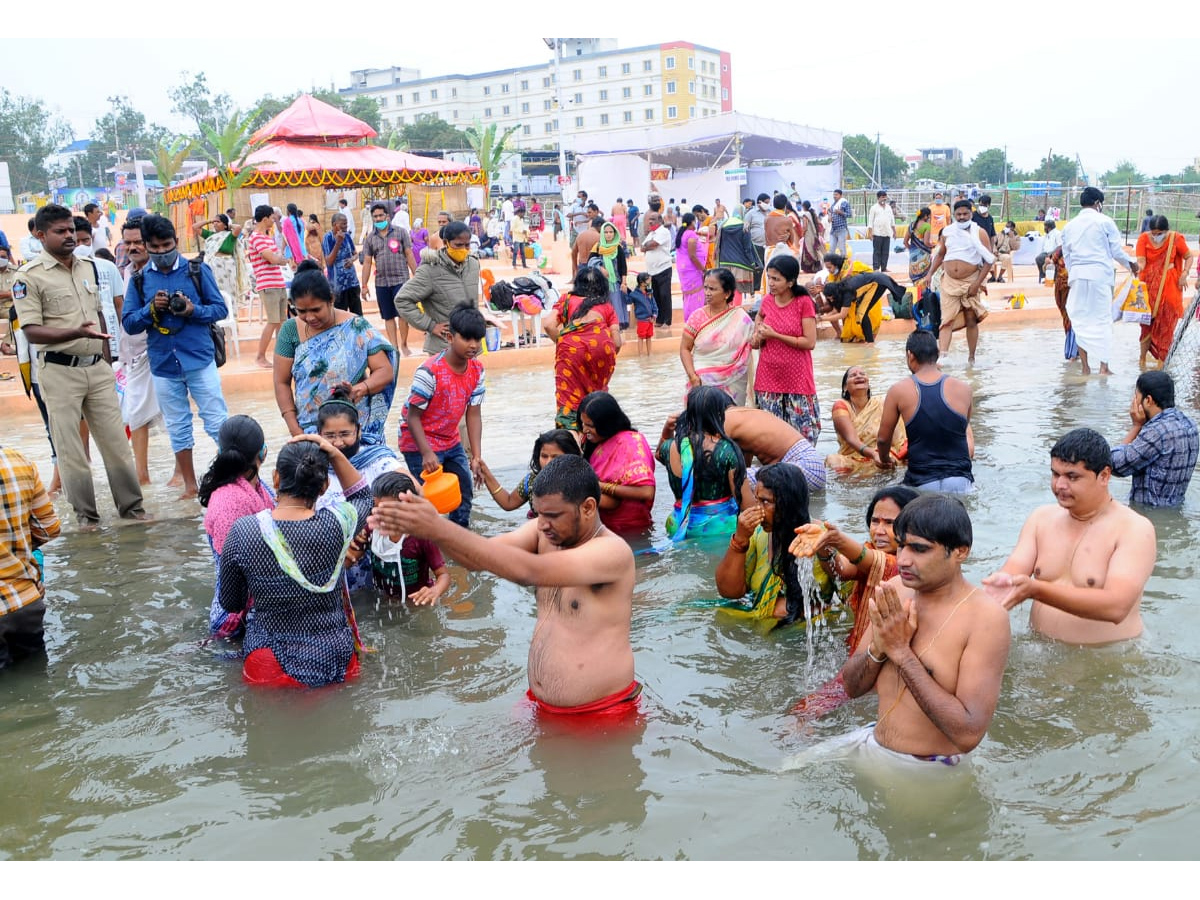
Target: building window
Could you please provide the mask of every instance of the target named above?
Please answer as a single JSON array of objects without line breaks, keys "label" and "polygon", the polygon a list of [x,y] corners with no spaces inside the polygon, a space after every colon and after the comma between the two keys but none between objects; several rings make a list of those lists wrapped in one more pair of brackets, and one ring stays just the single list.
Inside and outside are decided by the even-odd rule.
[{"label": "building window", "polygon": [[653,65],[652,60],[643,60],[643,69],[645,72],[649,72],[653,71]]},{"label": "building window", "polygon": [[501,85],[501,93],[510,93],[510,86],[507,82]]},{"label": "building window", "polygon": [[665,67],[667,70],[671,70],[675,69],[676,65],[676,61],[674,56],[666,57],[665,63]]},{"label": "building window", "polygon": [[722,88],[722,101],[728,101],[729,97],[729,93],[728,88]]},{"label": "building window", "polygon": [[559,130],[559,121],[558,119],[554,119],[552,123],[553,127],[555,131]]},{"label": "building window", "polygon": [[621,66],[621,75],[627,75],[631,74],[631,63],[623,63]]},{"label": "building window", "polygon": [[572,72],[572,77],[574,81],[582,81],[582,69],[574,69]]},{"label": "building window", "polygon": [[459,117],[459,111],[455,109],[452,113],[452,115],[453,119],[457,120]]},{"label": "building window", "polygon": [[695,69],[695,61],[694,57],[690,56],[688,58],[688,67],[691,71]]},{"label": "building window", "polygon": [[689,106],[689,111],[688,115],[690,119],[696,117],[696,106]]},{"label": "building window", "polygon": [[544,123],[544,133],[548,134],[552,133],[553,129],[552,123],[548,121],[548,122]]},{"label": "building window", "polygon": [[453,98],[457,98],[458,94],[457,88],[455,87],[456,88],[451,88],[451,97]]},{"label": "building window", "polygon": [[623,121],[626,123],[631,123],[633,120],[633,115],[631,111],[625,111],[623,114]]},{"label": "building window", "polygon": [[672,80],[667,82],[666,87],[666,94],[672,95],[676,93],[676,82]]},{"label": "building window", "polygon": [[553,106],[553,101],[549,99],[543,100],[543,110],[548,111],[552,110]]},{"label": "building window", "polygon": [[529,80],[520,80],[520,90],[525,91],[529,90]]},{"label": "building window", "polygon": [[677,107],[672,105],[667,107],[667,118],[672,119],[677,118]]},{"label": "building window", "polygon": [[654,109],[645,109],[644,113],[644,117],[646,121],[650,121],[654,120]]},{"label": "building window", "polygon": [[488,97],[491,93],[491,86],[486,84],[483,88],[483,95]]},{"label": "building window", "polygon": [[688,81],[688,93],[695,94],[695,81]]},{"label": "building window", "polygon": [[603,78],[607,78],[607,66],[598,66],[598,77]]},{"label": "building window", "polygon": [[492,117],[492,108],[484,108],[484,118],[488,118]]},{"label": "building window", "polygon": [[573,102],[578,105],[581,105],[583,102],[583,94],[578,92],[573,95]]},{"label": "building window", "polygon": [[624,87],[622,90],[622,97],[625,99],[630,99],[632,96],[632,89],[629,87]]},{"label": "building window", "polygon": [[609,114],[600,114],[600,124],[605,126],[609,124]]},{"label": "building window", "polygon": [[508,105],[504,105],[502,108],[502,115],[507,116],[511,115],[511,107]]},{"label": "building window", "polygon": [[420,103],[420,92],[412,92],[412,103]]},{"label": "building window", "polygon": [[551,80],[550,77],[544,77],[542,80],[543,88],[549,88],[551,84]]},{"label": "building window", "polygon": [[395,97],[395,102],[397,106],[403,105],[403,95],[398,93]]},{"label": "building window", "polygon": [[653,96],[653,85],[644,85],[644,96]]},{"label": "building window", "polygon": [[530,111],[530,104],[527,102],[523,102],[521,105],[521,110],[522,114],[528,114]]},{"label": "building window", "polygon": [[527,136],[531,134],[531,126],[527,125],[523,125],[523,135]]},{"label": "building window", "polygon": [[405,116],[401,115],[396,120],[399,125],[403,126],[405,123]]},{"label": "building window", "polygon": [[381,108],[386,109],[388,104],[387,103],[387,98],[386,96],[380,97],[378,103]]},{"label": "building window", "polygon": [[575,128],[584,128],[584,116],[576,116],[575,119]]},{"label": "building window", "polygon": [[431,100],[438,100],[438,89],[431,89],[430,94]]},{"label": "building window", "polygon": [[599,91],[599,101],[608,101],[608,92],[605,88]]}]

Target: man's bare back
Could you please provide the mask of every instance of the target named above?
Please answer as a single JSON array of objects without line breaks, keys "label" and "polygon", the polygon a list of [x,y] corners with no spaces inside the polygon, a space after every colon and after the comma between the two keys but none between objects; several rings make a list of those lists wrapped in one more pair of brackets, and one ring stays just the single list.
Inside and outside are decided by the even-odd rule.
[{"label": "man's bare back", "polygon": [[748,465],[752,457],[756,457],[763,466],[781,461],[787,453],[802,437],[800,432],[779,418],[764,410],[744,407],[729,407],[725,413],[725,428],[727,436],[740,446]]}]

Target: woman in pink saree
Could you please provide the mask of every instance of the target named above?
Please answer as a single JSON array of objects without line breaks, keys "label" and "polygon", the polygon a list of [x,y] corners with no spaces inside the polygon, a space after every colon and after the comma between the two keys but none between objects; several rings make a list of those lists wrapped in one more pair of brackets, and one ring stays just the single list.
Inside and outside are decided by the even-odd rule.
[{"label": "woman in pink saree", "polygon": [[614,532],[625,534],[648,531],[652,523],[651,513],[655,494],[654,456],[649,443],[641,433],[635,430],[616,400],[608,392],[596,391],[584,398],[579,407],[579,419],[584,439],[583,452],[599,479],[601,488],[600,517],[603,524]]},{"label": "woman in pink saree", "polygon": [[739,406],[746,402],[750,380],[751,357],[750,338],[754,328],[754,322],[741,306],[733,304],[736,287],[735,277],[729,269],[719,268],[709,272],[703,279],[703,292],[706,302],[687,319],[680,345],[680,358],[688,378],[688,386],[713,385],[727,392]]},{"label": "woman in pink saree", "polygon": [[681,287],[683,301],[682,305],[685,322],[704,304],[703,282],[708,251],[708,243],[698,230],[696,216],[689,212],[682,215],[680,229],[676,238],[676,264]]}]

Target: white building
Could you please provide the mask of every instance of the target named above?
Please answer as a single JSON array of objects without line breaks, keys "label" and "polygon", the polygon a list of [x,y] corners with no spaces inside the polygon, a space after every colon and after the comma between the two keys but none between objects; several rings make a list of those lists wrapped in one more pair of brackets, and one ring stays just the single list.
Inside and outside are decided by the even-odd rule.
[{"label": "white building", "polygon": [[[619,49],[613,39],[577,38],[559,40],[561,56],[524,67],[467,75],[454,74],[422,79],[418,70],[397,67],[352,71],[352,85],[339,93],[374,97],[380,105],[384,127],[401,127],[432,115],[462,129],[477,119],[484,125],[519,126],[512,139],[517,150],[556,149],[561,138],[566,149],[572,148],[571,135],[681,123],[732,111],[730,54],[684,41]],[[558,108],[560,92],[563,109]]]}]

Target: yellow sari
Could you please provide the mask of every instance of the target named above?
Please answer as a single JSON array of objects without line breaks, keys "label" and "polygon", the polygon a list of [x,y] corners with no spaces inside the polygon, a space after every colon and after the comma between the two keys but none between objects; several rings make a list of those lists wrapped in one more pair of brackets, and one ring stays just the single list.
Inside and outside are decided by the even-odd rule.
[{"label": "yellow sari", "polygon": [[[857,452],[862,445],[875,446],[882,416],[883,404],[879,397],[874,396],[869,398],[862,410],[855,411],[852,402],[843,398],[834,402],[830,413],[836,424],[837,416],[849,416],[857,437],[857,443],[852,446],[839,434],[839,444],[838,453],[827,456],[825,461],[828,468],[843,474],[868,471],[874,468],[874,462]],[[893,439],[891,454],[895,462],[903,462],[907,452],[907,439],[903,420],[898,420]]]}]

